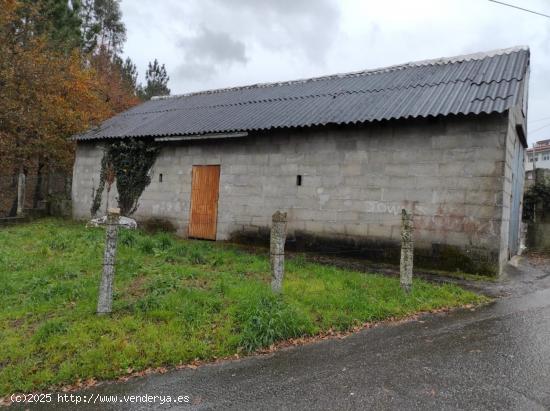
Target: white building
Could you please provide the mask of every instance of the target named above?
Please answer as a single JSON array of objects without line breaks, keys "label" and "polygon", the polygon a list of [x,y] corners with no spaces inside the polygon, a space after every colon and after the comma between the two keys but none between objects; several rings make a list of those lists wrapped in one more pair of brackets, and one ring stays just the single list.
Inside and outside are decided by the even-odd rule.
[{"label": "white building", "polygon": [[525,164],[526,170],[526,179],[532,179],[533,175],[532,171],[534,167],[539,168],[550,169],[550,139],[535,142],[534,147],[526,149],[528,160]]}]

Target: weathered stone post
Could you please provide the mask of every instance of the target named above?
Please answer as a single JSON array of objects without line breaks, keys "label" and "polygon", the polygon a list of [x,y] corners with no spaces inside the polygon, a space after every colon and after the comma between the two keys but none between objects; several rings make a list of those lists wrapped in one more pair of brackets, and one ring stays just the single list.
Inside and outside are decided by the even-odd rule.
[{"label": "weathered stone post", "polygon": [[108,210],[106,225],[106,238],[104,254],[103,269],[99,292],[97,307],[97,314],[100,315],[111,313],[112,309],[113,290],[113,286],[115,271],[115,265],[117,245],[118,226],[120,214],[120,208],[112,208]]},{"label": "weathered stone post", "polygon": [[400,271],[400,283],[403,290],[408,293],[412,290],[413,257],[413,243],[412,234],[413,228],[412,219],[412,215],[407,213],[405,209],[402,209],[401,230],[401,248]]},{"label": "weathered stone post", "polygon": [[270,242],[270,257],[272,280],[271,285],[273,293],[281,293],[284,273],[284,249],[286,238],[286,233],[287,213],[283,213],[277,210],[272,217],[272,222]]},{"label": "weathered stone post", "polygon": [[17,216],[21,216],[23,214],[24,208],[25,199],[26,183],[26,177],[23,171],[20,171],[18,176],[17,199],[17,210],[16,212]]}]

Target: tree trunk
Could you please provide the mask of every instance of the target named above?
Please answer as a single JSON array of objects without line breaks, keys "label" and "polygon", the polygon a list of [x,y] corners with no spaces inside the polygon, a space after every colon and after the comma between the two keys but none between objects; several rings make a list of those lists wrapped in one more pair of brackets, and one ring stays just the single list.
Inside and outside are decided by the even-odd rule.
[{"label": "tree trunk", "polygon": [[12,181],[11,188],[14,189],[15,193],[13,197],[12,205],[8,213],[8,217],[14,217],[17,215],[18,201],[18,195],[17,191],[18,183],[18,174],[17,170],[14,170],[12,176]]},{"label": "tree trunk", "polygon": [[43,173],[44,163],[40,160],[39,159],[38,164],[36,178],[36,182],[33,197],[33,208],[38,208],[38,204],[43,198],[42,185],[43,187]]}]

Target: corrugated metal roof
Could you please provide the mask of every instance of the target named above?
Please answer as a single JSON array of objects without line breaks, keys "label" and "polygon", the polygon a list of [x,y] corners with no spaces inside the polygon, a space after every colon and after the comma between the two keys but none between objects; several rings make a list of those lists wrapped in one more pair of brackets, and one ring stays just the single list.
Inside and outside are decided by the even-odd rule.
[{"label": "corrugated metal roof", "polygon": [[482,53],[411,63],[373,70],[279,83],[264,84],[208,91],[151,100],[105,121],[98,127],[76,137],[77,140],[105,138],[187,135],[249,131],[289,127],[301,127],[332,124],[349,124],[385,120],[456,114],[474,114],[506,111],[519,102],[529,62],[529,49],[525,46]]}]

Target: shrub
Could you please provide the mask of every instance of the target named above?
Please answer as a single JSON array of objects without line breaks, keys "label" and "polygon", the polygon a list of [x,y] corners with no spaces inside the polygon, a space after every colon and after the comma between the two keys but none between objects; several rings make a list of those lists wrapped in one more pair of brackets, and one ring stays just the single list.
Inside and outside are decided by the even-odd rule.
[{"label": "shrub", "polygon": [[[536,208],[540,204],[542,209],[541,210],[543,215],[539,215],[537,219],[545,218],[545,215],[550,215],[550,178],[540,178],[524,193],[523,220],[526,221],[534,221]],[[538,173],[543,170],[537,170]]]}]

